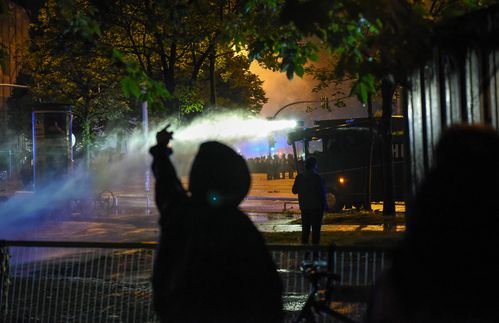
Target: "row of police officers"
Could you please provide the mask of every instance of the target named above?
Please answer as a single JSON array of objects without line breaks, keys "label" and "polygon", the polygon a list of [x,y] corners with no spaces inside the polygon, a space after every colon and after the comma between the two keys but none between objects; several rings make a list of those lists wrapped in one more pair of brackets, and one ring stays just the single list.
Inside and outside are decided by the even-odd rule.
[{"label": "row of police officers", "polygon": [[296,169],[295,161],[292,154],[283,154],[279,155],[275,153],[272,157],[268,156],[264,156],[253,158],[247,159],[247,163],[249,168],[251,172],[256,173],[266,173],[268,180],[288,178],[293,180]]}]

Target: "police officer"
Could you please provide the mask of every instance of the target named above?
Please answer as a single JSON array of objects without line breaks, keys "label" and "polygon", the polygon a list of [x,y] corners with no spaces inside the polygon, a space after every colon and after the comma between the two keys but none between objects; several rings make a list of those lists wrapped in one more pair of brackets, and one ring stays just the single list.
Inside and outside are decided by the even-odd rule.
[{"label": "police officer", "polygon": [[280,159],[278,155],[276,154],[274,154],[272,161],[272,167],[273,175],[273,179],[280,179]]},{"label": "police officer", "polygon": [[272,180],[273,178],[272,159],[270,155],[264,159],[264,165],[265,171],[267,175],[267,180]]},{"label": "police officer", "polygon": [[293,179],[294,178],[294,174],[295,168],[294,159],[292,154],[288,154],[287,159],[287,168],[289,176],[289,179]]}]

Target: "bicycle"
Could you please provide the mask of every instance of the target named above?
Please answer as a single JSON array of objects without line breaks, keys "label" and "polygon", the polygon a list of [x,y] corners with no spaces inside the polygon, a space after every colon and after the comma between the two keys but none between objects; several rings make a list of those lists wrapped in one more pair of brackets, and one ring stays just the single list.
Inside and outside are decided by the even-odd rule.
[{"label": "bicycle", "polygon": [[312,286],[312,289],[304,305],[294,323],[316,323],[316,314],[324,314],[332,317],[338,320],[349,323],[356,323],[355,321],[340,313],[332,309],[330,305],[332,301],[334,288],[334,281],[339,281],[340,276],[327,270],[328,268],[326,261],[315,260],[313,261],[304,261],[300,267],[300,269],[304,275],[308,278]]}]

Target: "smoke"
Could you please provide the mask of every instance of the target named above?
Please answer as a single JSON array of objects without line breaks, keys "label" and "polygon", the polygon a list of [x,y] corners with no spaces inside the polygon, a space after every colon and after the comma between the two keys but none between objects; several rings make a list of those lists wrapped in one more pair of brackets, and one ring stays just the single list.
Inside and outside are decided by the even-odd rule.
[{"label": "smoke", "polygon": [[[323,97],[329,97],[331,111],[320,108],[320,102],[293,105],[279,113],[279,118],[290,118],[303,121],[306,127],[310,127],[314,125],[315,120],[337,119],[367,117],[367,112],[365,107],[359,102],[355,96],[347,97],[351,90],[352,85],[350,81],[346,81],[338,83],[332,83],[327,87],[317,92],[313,89],[320,83],[311,76],[306,74],[302,77],[295,76],[292,80],[288,79],[285,73],[269,70],[262,67],[256,61],[251,64],[250,70],[264,80],[263,87],[268,101],[264,106],[260,113],[263,116],[272,116],[282,107],[293,102],[304,101],[318,101]],[[326,67],[329,54],[321,52],[320,61],[313,64],[319,67]],[[334,106],[340,96],[345,107]],[[375,110],[378,106],[375,102]],[[312,108],[310,112],[308,107]]]},{"label": "smoke", "polygon": [[281,107],[291,102],[309,100],[319,100],[322,95],[328,95],[325,93],[317,93],[313,92],[313,88],[317,85],[317,81],[314,81],[311,76],[305,75],[303,78],[295,77],[291,80],[287,78],[286,73],[269,70],[261,66],[256,62],[252,62],[250,69],[253,73],[257,74],[264,81],[263,88],[269,100],[260,113],[265,116],[271,116]]},{"label": "smoke", "polygon": [[281,120],[275,121],[246,116],[240,113],[215,113],[202,116],[185,125],[180,125],[172,120],[166,120],[160,124],[150,125],[148,134],[144,134],[141,129],[136,129],[126,137],[126,149],[120,146],[120,135],[116,132],[104,133],[99,151],[94,151],[89,169],[81,161],[67,176],[54,179],[43,188],[39,188],[33,193],[15,194],[5,202],[0,203],[0,239],[35,239],[39,231],[47,229],[49,221],[64,221],[76,216],[81,220],[87,216],[96,216],[91,214],[84,214],[76,205],[77,201],[95,200],[102,191],[111,191],[117,196],[125,196],[144,199],[146,188],[153,189],[154,181],[149,171],[152,159],[147,149],[155,144],[155,134],[167,124],[172,124],[171,128],[174,132],[171,144],[174,151],[172,160],[180,177],[187,175],[200,143],[210,140],[217,140],[232,147],[241,154],[246,154],[240,149],[250,149],[255,145],[261,145],[261,140],[266,141],[269,134],[295,127],[296,123],[292,121]]},{"label": "smoke", "polygon": [[80,170],[75,170],[70,178],[63,178],[55,179],[43,188],[34,192],[19,192],[0,205],[0,239],[28,239],[32,238],[31,233],[38,230],[42,230],[49,219],[62,221],[70,215],[71,201],[78,200],[85,200],[89,198],[91,194],[91,190],[88,184],[88,175],[84,172]]}]

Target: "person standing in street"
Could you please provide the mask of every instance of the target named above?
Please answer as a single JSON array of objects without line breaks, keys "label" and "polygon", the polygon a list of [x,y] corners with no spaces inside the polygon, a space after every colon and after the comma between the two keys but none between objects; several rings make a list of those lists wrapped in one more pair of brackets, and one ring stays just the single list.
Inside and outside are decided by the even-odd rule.
[{"label": "person standing in street", "polygon": [[310,232],[312,228],[312,244],[318,245],[320,241],[320,236],[323,214],[327,208],[324,184],[322,179],[318,173],[317,175],[317,162],[315,158],[311,157],[305,161],[305,171],[297,175],[292,188],[293,194],[298,194],[299,204],[301,212],[302,228],[302,244],[308,244],[309,240]]}]

